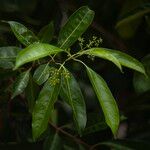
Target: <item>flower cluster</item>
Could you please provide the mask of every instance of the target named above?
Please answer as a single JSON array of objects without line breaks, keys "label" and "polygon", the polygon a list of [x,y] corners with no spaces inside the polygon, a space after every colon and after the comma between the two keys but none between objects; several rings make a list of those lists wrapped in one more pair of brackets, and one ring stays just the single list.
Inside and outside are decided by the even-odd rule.
[{"label": "flower cluster", "polygon": [[50,71],[50,80],[49,80],[51,85],[53,86],[59,83],[60,81],[60,71],[59,70],[55,68],[51,68]]},{"label": "flower cluster", "polygon": [[61,75],[66,78],[70,78],[70,74],[68,70],[64,69],[66,70],[62,70]]},{"label": "flower cluster", "polygon": [[60,70],[52,67],[50,70],[50,76],[49,81],[51,85],[51,86],[55,86],[56,84],[60,83],[60,79],[62,75],[64,78],[70,78],[70,74],[68,70],[64,69],[62,69]]},{"label": "flower cluster", "polygon": [[90,38],[87,44],[85,44],[85,39],[81,37],[79,39],[78,37],[79,45],[81,50],[88,49],[94,47],[99,47],[102,42],[103,42],[102,38],[101,38],[94,36],[93,36],[91,40]]}]

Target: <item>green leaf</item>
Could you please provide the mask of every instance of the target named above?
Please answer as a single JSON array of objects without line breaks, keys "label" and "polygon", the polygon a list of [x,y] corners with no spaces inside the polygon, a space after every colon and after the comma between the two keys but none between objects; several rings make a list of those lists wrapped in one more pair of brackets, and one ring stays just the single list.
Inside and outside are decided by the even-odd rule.
[{"label": "green leaf", "polygon": [[20,48],[16,47],[0,47],[0,67],[6,69],[10,69],[14,67],[14,64],[17,54],[20,50]]},{"label": "green leaf", "polygon": [[150,144],[147,142],[139,140],[115,140],[113,141],[109,141],[100,143],[99,145],[105,145],[109,147],[114,148],[116,150],[139,150],[150,149]]},{"label": "green leaf", "polygon": [[99,101],[105,117],[105,120],[107,124],[111,129],[114,135],[115,135],[118,129],[119,123],[119,112],[115,99],[114,99],[112,94],[103,78],[91,69],[88,66],[87,68],[87,72],[90,80],[93,86],[95,92]]},{"label": "green leaf", "polygon": [[88,115],[87,124],[83,134],[84,134],[84,136],[88,134],[90,134],[104,130],[108,128],[108,127],[102,114],[98,113],[89,113]]},{"label": "green leaf", "polygon": [[82,35],[91,23],[94,17],[94,12],[87,7],[85,6],[82,7],[77,10],[77,11],[72,14],[67,22],[63,27],[60,32],[58,40],[58,46],[63,49],[67,49],[68,48]]},{"label": "green leaf", "polygon": [[50,78],[44,85],[44,86],[39,95],[37,100],[36,101],[33,111],[32,116],[32,130],[33,138],[36,139],[46,130],[50,116],[51,113],[54,108],[54,104],[57,99],[57,95],[58,97],[60,87],[60,83],[58,83],[54,85],[52,85],[51,80]]},{"label": "green leaf", "polygon": [[139,72],[145,74],[145,70],[143,65],[139,61],[132,57],[127,54],[124,53],[119,51],[109,49],[105,48],[92,48],[90,49],[89,49],[83,52],[85,54],[87,54],[95,56],[106,59],[113,62],[113,63],[121,69],[120,65],[130,68]]},{"label": "green leaf", "polygon": [[49,43],[52,39],[54,32],[54,24],[55,23],[51,22],[50,23],[42,28],[38,34],[38,36],[41,42],[45,43]]},{"label": "green leaf", "polygon": [[142,61],[145,67],[146,72],[147,74],[147,76],[144,76],[144,75],[137,72],[135,72],[133,80],[134,90],[135,88],[136,93],[141,94],[150,90],[150,55],[146,55],[148,56],[144,57]]},{"label": "green leaf", "polygon": [[122,36],[124,38],[130,38],[134,35],[138,28],[142,20],[142,17],[149,13],[150,12],[150,8],[149,7],[145,7],[144,9],[139,8],[139,9],[132,11],[128,14],[126,14],[126,17],[125,17],[119,21],[117,22],[116,27],[117,30],[121,37]]},{"label": "green leaf", "polygon": [[39,89],[37,85],[34,81],[30,73],[29,80],[29,81],[27,86],[25,90],[25,95],[27,99],[28,103],[29,112],[32,113],[36,98],[37,98],[38,93]]},{"label": "green leaf", "polygon": [[52,54],[56,54],[62,51],[61,49],[52,45],[47,44],[43,43],[35,43],[31,45],[21,51],[17,56],[16,60],[16,64],[14,70],[26,63],[37,60],[38,59],[48,56]]},{"label": "green leaf", "polygon": [[85,135],[97,132],[107,129],[107,126],[105,122],[99,122],[97,123],[96,123],[86,128],[85,127],[84,134]]},{"label": "green leaf", "polygon": [[21,73],[17,78],[15,82],[14,81],[13,89],[13,93],[12,98],[13,98],[18,95],[22,93],[24,91],[28,84],[29,79],[30,69],[26,71]]},{"label": "green leaf", "polygon": [[53,133],[50,129],[50,134],[49,135],[46,139],[44,143],[44,148],[42,149],[47,150],[62,150],[61,139],[58,133],[59,132],[54,132],[53,130]]},{"label": "green leaf", "polygon": [[86,125],[87,118],[86,115],[86,108],[83,96],[79,86],[77,82],[71,73],[69,73],[65,68],[64,73],[64,75],[62,75],[61,91],[60,94],[61,98],[65,101],[70,105],[72,109],[73,117],[75,124],[79,134],[81,135]]},{"label": "green leaf", "polygon": [[7,24],[8,22],[13,32],[16,37],[23,45],[28,46],[33,43],[36,42],[38,42],[39,41],[37,37],[35,36],[33,32],[29,30],[23,25],[17,22],[13,21],[8,21]]},{"label": "green leaf", "polygon": [[49,77],[50,74],[49,69],[50,71],[49,63],[41,65],[35,70],[33,77],[36,83],[39,85],[43,84]]}]

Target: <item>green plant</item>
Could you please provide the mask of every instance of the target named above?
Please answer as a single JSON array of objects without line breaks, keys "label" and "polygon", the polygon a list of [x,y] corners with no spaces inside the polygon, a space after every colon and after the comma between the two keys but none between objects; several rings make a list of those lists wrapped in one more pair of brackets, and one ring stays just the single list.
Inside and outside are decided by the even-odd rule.
[{"label": "green plant", "polygon": [[[45,144],[47,145],[51,144],[52,148],[49,149],[58,149],[60,140],[59,131],[65,134],[61,127],[57,129],[55,125],[57,121],[54,105],[58,97],[64,102],[70,106],[72,110],[72,114],[76,131],[81,136],[84,132],[87,120],[86,113],[86,107],[83,95],[78,83],[72,73],[65,66],[70,60],[75,61],[84,66],[92,86],[96,94],[103,112],[106,124],[109,126],[114,136],[116,135],[119,126],[120,116],[116,102],[107,85],[103,78],[94,71],[78,58],[86,55],[93,59],[95,57],[106,59],[112,62],[122,71],[122,66],[124,66],[139,72],[145,75],[145,71],[143,66],[140,62],[128,55],[119,51],[109,49],[100,47],[101,39],[94,37],[88,44],[84,44],[84,39],[80,37],[90,25],[94,17],[94,12],[84,5],[73,14],[62,28],[59,34],[57,43],[50,44],[54,31],[53,23],[51,23],[42,29],[37,36],[23,25],[14,21],[8,21],[13,32],[16,37],[26,48],[22,49],[17,47],[4,47],[0,48],[0,66],[5,69],[13,69],[18,75],[14,83],[12,93],[12,98],[14,98],[25,91],[25,95],[28,102],[29,111],[32,115],[32,129],[33,141],[46,136],[45,130],[48,134],[48,124],[57,131],[51,132],[46,141],[52,141]],[[78,39],[79,41],[80,51],[75,52],[70,48]],[[34,84],[36,84],[42,87],[37,97],[38,90]],[[59,59],[61,54],[65,55],[65,59],[61,60]],[[81,147],[87,145],[79,141]],[[69,133],[70,137],[74,139]]]}]

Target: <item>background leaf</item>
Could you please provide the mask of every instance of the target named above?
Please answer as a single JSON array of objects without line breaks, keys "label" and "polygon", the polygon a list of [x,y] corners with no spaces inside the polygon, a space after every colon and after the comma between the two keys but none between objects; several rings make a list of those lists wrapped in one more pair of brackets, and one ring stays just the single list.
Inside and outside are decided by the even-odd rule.
[{"label": "background leaf", "polygon": [[11,28],[13,32],[16,37],[23,45],[28,46],[33,43],[36,42],[38,42],[38,38],[35,36],[33,32],[29,30],[23,25],[17,22],[13,21],[8,21],[8,24],[9,22]]},{"label": "background leaf", "polygon": [[49,136],[47,137],[44,143],[44,147],[43,150],[62,150],[61,139],[58,133],[59,132],[55,132],[51,130],[50,131]]},{"label": "background leaf", "polygon": [[100,75],[99,75],[91,69],[88,66],[87,68],[87,72],[90,80],[93,86],[95,92],[99,101],[104,114],[107,125],[110,127],[114,135],[115,133],[116,135],[117,129],[118,131],[119,121],[119,112],[116,102],[111,93],[106,83]]},{"label": "background leaf", "polygon": [[85,128],[87,119],[86,114],[86,108],[83,96],[79,86],[77,82],[71,73],[70,73],[66,70],[64,70],[65,74],[63,75],[62,76],[61,90],[60,94],[61,98],[69,104],[72,109],[73,117],[76,127],[80,135],[84,129]]},{"label": "background leaf", "polygon": [[42,28],[38,34],[38,36],[41,42],[45,43],[49,43],[52,39],[54,32],[54,24],[55,23],[51,22],[50,23]]},{"label": "background leaf", "polygon": [[141,94],[150,90],[150,55],[146,55],[148,56],[144,57],[142,61],[145,67],[145,68],[147,75],[148,76],[145,76],[137,72],[134,74],[133,82],[134,88],[136,92],[136,93]]},{"label": "background leaf", "polygon": [[21,73],[17,78],[14,83],[13,89],[13,93],[12,98],[13,98],[18,95],[22,93],[25,89],[28,83],[29,79],[30,70],[28,70],[26,71]]},{"label": "background leaf", "polygon": [[49,63],[41,65],[35,70],[33,77],[36,83],[39,85],[43,84],[49,77],[50,71]]},{"label": "background leaf", "polygon": [[[127,54],[124,53],[119,51],[109,49],[105,48],[92,48],[82,53],[88,54],[94,56],[95,56],[106,59],[111,61],[117,66],[120,68],[120,64],[119,66],[118,62],[123,66],[127,67],[142,73],[145,74],[145,70],[143,65],[139,61],[132,57]],[[117,59],[114,59],[115,58]]]},{"label": "background leaf", "polygon": [[124,139],[126,140],[120,140],[104,142],[100,143],[100,145],[105,145],[109,147],[114,148],[117,150],[139,150],[148,149],[150,148],[150,144],[148,142],[139,140],[128,140]]},{"label": "background leaf", "polygon": [[137,30],[139,26],[142,21],[142,18],[147,14],[150,12],[150,8],[149,4],[148,6],[145,6],[145,3],[142,7],[142,4],[140,7],[133,10],[126,14],[125,17],[124,17],[120,20],[117,22],[116,27],[117,30],[121,37],[125,38],[129,38],[133,37]]},{"label": "background leaf", "polygon": [[13,69],[16,69],[22,65],[29,62],[42,58],[46,56],[48,56],[52,54],[55,54],[62,51],[60,48],[47,44],[41,43],[35,43],[31,45],[24,49],[17,55],[15,68]]},{"label": "background leaf", "polygon": [[85,6],[84,6],[80,8],[70,16],[67,22],[62,28],[59,35],[58,42],[58,46],[63,49],[67,49],[68,48],[82,35],[91,23],[94,17],[94,12],[87,7]]},{"label": "background leaf", "polygon": [[84,134],[85,135],[90,134],[103,130],[107,129],[107,126],[105,122],[99,122],[97,123],[96,123],[86,128],[85,127]]},{"label": "background leaf", "polygon": [[0,47],[0,67],[6,69],[10,69],[14,67],[14,64],[17,54],[20,50],[20,48],[11,46],[9,47]]},{"label": "background leaf", "polygon": [[27,86],[25,90],[25,95],[27,99],[28,103],[28,108],[30,113],[32,113],[35,102],[36,99],[39,91],[39,87],[37,85],[34,81],[30,73],[29,80],[29,81]]},{"label": "background leaf", "polygon": [[44,86],[41,91],[35,104],[32,115],[32,128],[33,138],[36,139],[46,130],[50,116],[51,112],[54,108],[54,104],[57,99],[57,97],[59,93],[60,83],[56,84],[57,85],[52,85],[51,83],[51,79],[49,79],[44,85]]}]

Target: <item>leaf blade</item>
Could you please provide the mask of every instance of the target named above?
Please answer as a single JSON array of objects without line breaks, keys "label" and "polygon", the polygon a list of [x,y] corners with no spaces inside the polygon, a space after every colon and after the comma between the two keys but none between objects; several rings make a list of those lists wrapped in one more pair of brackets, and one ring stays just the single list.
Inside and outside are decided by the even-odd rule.
[{"label": "leaf blade", "polygon": [[45,57],[52,54],[56,54],[62,51],[63,50],[59,48],[49,44],[41,43],[35,43],[29,46],[24,49],[17,55],[16,62],[14,70],[26,63],[37,60],[38,59]]},{"label": "leaf blade", "polygon": [[62,77],[62,78],[61,82],[62,81],[60,94],[61,98],[65,101],[71,106],[73,113],[73,118],[77,129],[79,134],[81,135],[86,125],[87,118],[86,115],[86,108],[83,96],[79,86],[77,82],[73,76],[73,75],[69,73],[70,74],[69,77]]},{"label": "leaf blade", "polygon": [[149,142],[144,141],[140,140],[129,140],[126,139],[122,140],[118,140],[108,141],[100,143],[98,144],[101,145],[105,145],[109,147],[114,148],[118,150],[136,150],[134,149],[138,150],[149,149],[150,147],[150,146]]},{"label": "leaf blade", "polygon": [[20,50],[20,48],[12,46],[8,46],[10,47],[1,47],[0,50],[0,67],[4,69],[10,69],[14,67],[15,59],[17,55]]},{"label": "leaf blade", "polygon": [[141,94],[149,91],[150,89],[150,55],[145,56],[142,60],[142,62],[145,68],[147,75],[148,76],[144,76],[144,75],[137,72],[134,73],[133,81],[133,85],[135,90],[137,94]]},{"label": "leaf blade", "polygon": [[107,124],[111,129],[114,135],[115,135],[118,129],[119,123],[119,111],[116,103],[114,98],[113,97],[113,96],[110,91],[106,83],[103,78],[91,69],[88,67],[86,67],[88,75],[92,85],[93,85],[94,90],[100,103],[102,109],[105,117],[105,120]]},{"label": "leaf blade", "polygon": [[129,68],[144,74],[146,74],[145,71],[144,67],[141,62],[140,62],[134,58],[130,56],[129,55],[119,51],[115,50],[113,50],[105,48],[92,48],[86,51],[83,52],[86,54],[88,54],[96,56],[103,58],[105,57],[101,55],[103,54],[101,53],[107,53],[104,55],[108,55],[108,56],[104,58],[107,59],[111,61],[115,64],[115,65],[119,67],[116,62],[112,61],[114,60],[110,60],[109,56],[110,57],[112,57],[112,56],[116,58],[121,65]]},{"label": "leaf blade", "polygon": [[55,23],[51,22],[50,23],[42,28],[38,34],[38,36],[41,42],[45,43],[49,43],[52,39],[54,32],[54,24]]},{"label": "leaf blade", "polygon": [[44,83],[49,77],[50,73],[49,71],[50,67],[49,68],[49,63],[41,65],[35,70],[33,77],[33,78],[38,85],[40,85]]},{"label": "leaf blade", "polygon": [[58,132],[53,132],[55,131],[51,132],[50,133],[50,134],[46,139],[44,143],[44,148],[42,149],[47,150],[61,150],[62,149],[61,140],[60,136],[59,136]]},{"label": "leaf blade", "polygon": [[120,20],[117,22],[115,29],[116,28],[120,36],[127,39],[128,38],[129,38],[133,37],[137,30],[141,22],[143,17],[150,12],[149,6],[148,6],[143,9],[139,8],[136,10],[131,11],[129,14],[126,14],[126,17],[124,17]]},{"label": "leaf blade", "polygon": [[7,24],[8,22],[13,32],[16,37],[23,45],[28,46],[31,44],[35,42],[36,42],[40,41],[38,39],[33,32],[29,30],[23,25],[15,21],[8,21]]},{"label": "leaf blade", "polygon": [[78,38],[79,37],[82,35],[91,23],[94,17],[94,12],[87,7],[86,6],[82,6],[84,7],[79,8],[76,12],[72,14],[68,21],[63,27],[60,32],[58,40],[58,46],[63,49],[66,49],[70,47]]},{"label": "leaf blade", "polygon": [[20,94],[24,91],[28,84],[29,79],[30,69],[20,74],[17,78],[14,84],[13,92],[12,99],[16,96]]},{"label": "leaf blade", "polygon": [[32,113],[34,107],[35,101],[36,100],[39,89],[36,83],[34,82],[32,77],[30,73],[29,80],[28,84],[25,90],[25,95],[27,99],[29,112]]},{"label": "leaf blade", "polygon": [[60,84],[52,85],[50,79],[44,84],[44,86],[39,95],[34,107],[32,115],[32,130],[33,138],[36,139],[46,130],[48,123],[51,112],[54,106],[54,104],[57,99],[58,94],[59,92]]}]

